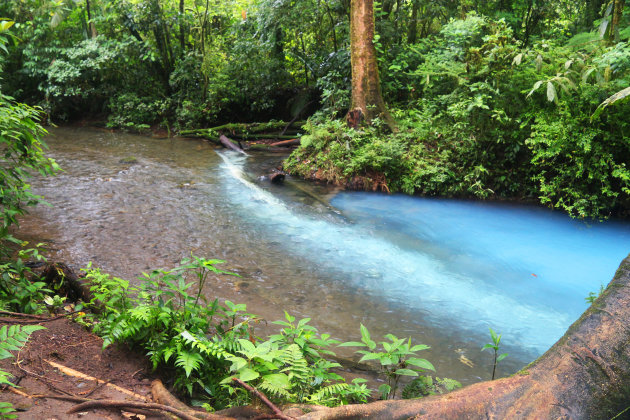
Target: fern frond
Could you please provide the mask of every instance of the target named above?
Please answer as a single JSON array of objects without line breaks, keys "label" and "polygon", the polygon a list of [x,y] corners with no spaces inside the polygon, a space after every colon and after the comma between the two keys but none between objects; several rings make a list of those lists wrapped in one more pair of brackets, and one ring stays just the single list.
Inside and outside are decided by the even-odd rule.
[{"label": "fern frond", "polygon": [[307,360],[305,359],[299,346],[295,344],[290,344],[283,352],[281,358],[282,363],[286,365],[287,367],[281,371],[289,374],[290,379],[296,379],[300,382],[303,382],[308,379],[310,375],[310,371]]},{"label": "fern frond", "polygon": [[184,369],[187,377],[189,377],[192,372],[198,370],[203,360],[201,356],[197,353],[191,353],[184,350],[181,350],[178,354],[175,362],[175,366],[180,367]]},{"label": "fern frond", "polygon": [[349,388],[349,385],[346,383],[337,383],[327,386],[323,387],[309,397],[309,402],[314,403],[320,403],[325,402],[331,399],[338,399],[343,392]]},{"label": "fern frond", "polygon": [[214,358],[225,360],[230,353],[226,352],[223,347],[221,342],[214,342],[209,340],[205,337],[199,337],[192,334],[188,331],[184,331],[180,334],[184,341],[184,342],[193,348],[198,350],[206,355],[210,356]]},{"label": "fern frond", "polygon": [[20,350],[28,340],[32,333],[39,330],[45,329],[45,327],[37,325],[24,325],[26,326],[14,325],[9,326],[5,325],[0,328],[0,359],[4,359],[14,357],[10,352]]},{"label": "fern frond", "polygon": [[264,377],[263,380],[257,387],[266,393],[266,394],[274,396],[278,398],[283,398],[289,400],[292,398],[292,394],[286,389],[286,387],[265,379]]},{"label": "fern frond", "polygon": [[147,306],[142,305],[133,308],[128,311],[131,317],[142,321],[146,323],[148,323],[150,319],[150,308]]}]

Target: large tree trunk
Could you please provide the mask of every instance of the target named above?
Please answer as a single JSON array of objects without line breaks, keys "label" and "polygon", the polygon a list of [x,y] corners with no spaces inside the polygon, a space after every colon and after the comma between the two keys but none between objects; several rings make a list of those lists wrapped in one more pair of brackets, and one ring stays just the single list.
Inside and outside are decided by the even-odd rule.
[{"label": "large tree trunk", "polygon": [[347,419],[356,418],[385,419],[487,419],[610,419],[630,407],[630,255],[621,264],[614,278],[604,292],[578,320],[570,327],[564,336],[541,357],[512,377],[475,384],[449,394],[417,400],[382,401],[370,404],[345,406],[314,412],[300,417],[300,420]]},{"label": "large tree trunk", "polygon": [[350,113],[360,111],[362,118],[349,118],[350,125],[357,127],[360,121],[364,119],[368,122],[378,116],[384,118],[388,124],[393,125],[393,121],[387,112],[382,96],[374,41],[375,27],[374,19],[373,0],[351,0],[351,20],[350,25],[351,47],[352,84],[351,107]]},{"label": "large tree trunk", "polygon": [[610,38],[614,43],[618,43],[620,40],[619,27],[622,19],[623,11],[625,0],[614,0],[613,5],[613,13],[610,30]]}]

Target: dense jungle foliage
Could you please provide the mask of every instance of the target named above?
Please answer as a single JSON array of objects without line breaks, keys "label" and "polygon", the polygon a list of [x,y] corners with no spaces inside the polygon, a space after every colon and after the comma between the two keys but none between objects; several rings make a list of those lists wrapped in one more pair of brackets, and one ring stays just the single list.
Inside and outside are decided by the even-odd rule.
[{"label": "dense jungle foliage", "polygon": [[110,127],[139,130],[158,124],[170,130],[218,125],[227,122],[284,119],[312,116],[301,146],[287,162],[286,169],[300,175],[354,187],[415,194],[488,198],[520,198],[559,208],[576,217],[628,216],[630,208],[630,143],[628,133],[630,62],[630,15],[622,0],[603,1],[527,0],[467,1],[385,0],[375,4],[376,45],[384,98],[399,126],[393,133],[378,118],[359,130],[347,129],[343,118],[348,109],[351,79],[349,27],[350,0],[24,0],[0,4],[0,16],[15,23],[2,74],[4,93],[44,110],[48,121],[58,123],[84,117],[105,117]]}]

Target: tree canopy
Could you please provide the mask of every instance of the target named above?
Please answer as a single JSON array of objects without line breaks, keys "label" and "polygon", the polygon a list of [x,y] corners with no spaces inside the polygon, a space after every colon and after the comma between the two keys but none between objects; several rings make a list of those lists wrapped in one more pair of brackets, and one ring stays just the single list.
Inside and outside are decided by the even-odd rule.
[{"label": "tree canopy", "polygon": [[[111,127],[139,130],[158,124],[171,131],[230,123],[313,117],[313,131],[286,167],[306,177],[329,165],[328,180],[354,187],[433,195],[522,198],[562,209],[575,216],[600,218],[628,214],[630,189],[627,91],[630,75],[630,17],[623,1],[499,0],[486,2],[466,1],[384,0],[373,4],[374,35],[363,38],[374,52],[384,104],[370,103],[364,112],[385,106],[396,120],[401,132],[384,140],[387,130],[378,116],[365,130],[348,134],[334,124],[352,108],[351,21],[351,0],[78,0],[27,0],[0,4],[0,15],[14,22],[15,42],[9,44],[2,75],[5,93],[32,105],[41,106],[50,121],[59,122],[94,116],[106,118]],[[337,150],[330,138],[338,135],[350,140],[352,147]]]}]

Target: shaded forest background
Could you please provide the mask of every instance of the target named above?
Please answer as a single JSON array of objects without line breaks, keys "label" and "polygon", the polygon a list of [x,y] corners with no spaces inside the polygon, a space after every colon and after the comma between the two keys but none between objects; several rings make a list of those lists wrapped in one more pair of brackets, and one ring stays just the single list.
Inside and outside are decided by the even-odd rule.
[{"label": "shaded forest background", "polygon": [[350,0],[26,0],[1,3],[0,16],[15,21],[2,68],[2,93],[43,109],[48,122],[61,123],[81,118],[104,118],[110,127],[140,131],[156,124],[170,131],[218,125],[223,123],[311,117],[302,144],[286,163],[286,168],[296,174],[352,187],[415,194],[488,198],[514,198],[537,201],[579,217],[627,216],[630,209],[630,144],[628,140],[630,79],[630,16],[623,1],[468,1],[385,0],[374,4],[375,39],[383,97],[400,130],[394,133],[378,117],[360,130],[348,130],[343,119],[350,105],[351,76],[349,27],[351,8]]}]

